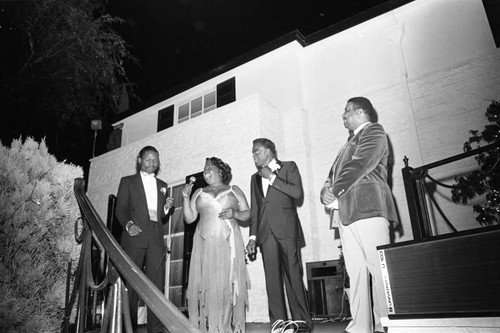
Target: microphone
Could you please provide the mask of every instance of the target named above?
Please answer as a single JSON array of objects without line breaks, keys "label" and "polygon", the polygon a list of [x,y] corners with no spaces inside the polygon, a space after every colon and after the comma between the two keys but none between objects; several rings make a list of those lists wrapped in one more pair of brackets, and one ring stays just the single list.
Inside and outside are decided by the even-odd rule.
[{"label": "microphone", "polygon": [[189,181],[186,185],[182,190],[182,195],[184,198],[188,198],[190,191],[190,190],[195,182],[196,182],[196,178],[195,176],[191,176],[189,179]]}]

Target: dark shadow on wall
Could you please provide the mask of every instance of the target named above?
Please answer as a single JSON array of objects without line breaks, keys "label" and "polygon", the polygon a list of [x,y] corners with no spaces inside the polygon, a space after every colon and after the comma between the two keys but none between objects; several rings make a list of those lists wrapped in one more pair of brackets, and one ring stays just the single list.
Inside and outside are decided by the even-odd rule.
[{"label": "dark shadow on wall", "polygon": [[[396,234],[398,234],[401,238],[404,234],[404,230],[401,221],[401,217],[399,209],[396,201],[394,199],[397,218],[399,222],[397,224],[391,221],[390,230],[390,236],[391,244],[395,244]],[[387,139],[389,152],[388,163],[387,168],[388,166],[388,174],[387,181],[389,186],[391,190],[391,195],[394,197],[392,193],[393,185],[393,172],[395,159],[394,156],[393,146],[391,141],[389,135],[387,135]]]}]

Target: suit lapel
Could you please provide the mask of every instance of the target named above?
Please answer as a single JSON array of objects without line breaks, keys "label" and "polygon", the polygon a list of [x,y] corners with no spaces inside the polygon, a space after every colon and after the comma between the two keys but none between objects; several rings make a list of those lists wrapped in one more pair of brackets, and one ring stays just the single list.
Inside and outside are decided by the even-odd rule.
[{"label": "suit lapel", "polygon": [[[281,172],[283,169],[284,163],[282,161],[276,160],[276,164],[278,165],[277,169],[274,171],[273,172],[277,177]],[[266,198],[268,198],[268,195],[274,191],[276,190],[271,190],[272,186],[268,186],[266,194]],[[282,178],[284,178],[283,176]]]},{"label": "suit lapel", "polygon": [[149,215],[147,207],[147,202],[144,185],[143,185],[141,177],[139,173],[138,172],[134,178],[134,186],[139,196],[139,201],[137,204],[141,207],[146,207],[146,213],[148,213],[148,217],[150,216]]},{"label": "suit lapel", "polygon": [[284,164],[282,161],[278,160],[277,159],[277,163],[279,167],[279,168],[280,169],[276,170],[276,174],[280,172]]},{"label": "suit lapel", "polygon": [[335,179],[331,177],[338,174],[337,173],[338,162],[342,160],[342,157],[346,149],[351,143],[352,138],[350,139],[349,139],[339,151],[333,164],[331,170],[329,174],[329,179],[330,177],[333,181]]},{"label": "suit lapel", "polygon": [[157,196],[157,217],[159,222],[161,219],[163,209],[164,203],[163,205],[164,200],[162,200],[163,198],[163,193],[161,193],[161,185],[158,179],[155,177],[156,182]]},{"label": "suit lapel", "polygon": [[[259,174],[258,172],[254,174],[256,185],[258,189],[259,193],[262,198],[267,197],[268,194],[270,189],[273,186],[268,186],[266,194],[266,196],[264,196],[264,193],[262,183],[262,178]],[[277,175],[280,173],[283,168],[284,163],[282,161],[276,160],[277,163],[279,167],[279,169],[273,172]]]},{"label": "suit lapel", "polygon": [[262,180],[261,176],[257,173],[255,174],[254,175],[254,179],[256,183],[256,186],[261,197],[265,197],[264,196],[262,184]]},{"label": "suit lapel", "polygon": [[371,125],[371,123],[362,128],[359,132],[354,135],[351,136],[347,143],[343,146],[339,152],[337,157],[332,167],[334,171],[333,174],[337,175],[337,170],[340,160],[341,162],[344,158],[345,153],[347,149],[350,145],[357,145],[360,137],[363,132],[367,127]]}]

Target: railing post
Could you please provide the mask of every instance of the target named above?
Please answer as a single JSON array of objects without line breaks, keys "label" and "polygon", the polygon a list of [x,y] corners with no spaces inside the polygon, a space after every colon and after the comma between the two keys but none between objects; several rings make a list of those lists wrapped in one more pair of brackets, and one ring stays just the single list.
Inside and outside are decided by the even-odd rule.
[{"label": "railing post", "polygon": [[69,323],[71,311],[69,309],[71,296],[70,298],[71,282],[71,270],[72,264],[71,259],[68,263],[67,273],[66,280],[66,287],[65,308],[65,315],[63,323],[63,333],[69,333],[69,327],[70,323]]},{"label": "railing post", "polygon": [[[87,273],[86,264],[84,260],[81,270],[81,274],[79,290],[78,312],[77,327],[77,333],[82,333],[85,331],[85,327],[87,314],[87,294],[86,281]],[[83,250],[80,255],[84,255]],[[86,251],[87,249],[83,249]]]},{"label": "railing post", "polygon": [[408,158],[405,156],[404,160],[405,166],[402,170],[403,179],[404,183],[408,206],[414,240],[419,241],[432,236],[430,220],[425,199],[425,192],[424,179],[426,172],[418,169],[416,170],[408,166]]},{"label": "railing post", "polygon": [[[135,289],[139,295],[146,303],[149,309],[151,309],[169,332],[184,333],[190,332],[195,333],[200,333],[199,329],[193,326],[174,304],[168,300],[165,296],[130,258],[121,247],[106,226],[97,213],[94,207],[84,192],[84,180],[76,178],[74,188],[75,196],[80,208],[81,213],[89,227],[95,239],[99,241],[111,260],[108,267],[115,267],[127,282],[130,287]],[[117,313],[109,313],[115,311],[111,305],[111,301],[115,305],[115,300],[107,300],[110,307],[105,310],[109,315],[104,315],[104,326],[111,325],[113,329],[117,327],[116,320],[113,324],[108,322],[111,318],[115,317]],[[112,297],[116,299],[116,293],[114,290]],[[108,276],[110,271],[108,268]]]}]

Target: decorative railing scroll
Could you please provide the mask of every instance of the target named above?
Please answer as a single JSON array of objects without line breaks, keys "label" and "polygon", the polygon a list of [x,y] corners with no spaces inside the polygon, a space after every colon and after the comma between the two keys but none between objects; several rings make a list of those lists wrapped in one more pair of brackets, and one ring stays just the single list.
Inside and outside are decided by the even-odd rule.
[{"label": "decorative railing scroll", "polygon": [[[458,185],[447,185],[440,182],[429,175],[429,171],[434,168],[486,152],[489,152],[500,149],[500,141],[492,144],[482,147],[460,154],[432,163],[416,168],[409,167],[406,155],[404,159],[405,166],[402,170],[403,178],[414,240],[419,241],[435,236],[432,234],[431,221],[429,216],[429,212],[426,201],[426,194],[443,218],[445,222],[453,232],[457,232],[456,228],[452,224],[439,206],[434,198],[428,190],[426,180],[428,180],[438,186],[442,186],[450,188],[456,187]],[[495,164],[495,168],[499,164]]]}]

